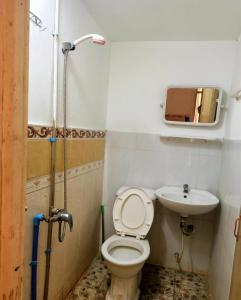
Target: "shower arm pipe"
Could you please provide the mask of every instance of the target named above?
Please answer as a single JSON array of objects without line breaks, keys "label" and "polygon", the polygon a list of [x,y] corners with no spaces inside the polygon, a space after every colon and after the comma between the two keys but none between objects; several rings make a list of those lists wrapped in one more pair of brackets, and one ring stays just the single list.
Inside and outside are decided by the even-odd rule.
[{"label": "shower arm pipe", "polygon": [[105,39],[101,36],[97,34],[90,34],[83,36],[77,39],[73,42],[73,45],[76,46],[80,44],[82,42],[86,40],[91,39],[94,41],[92,42],[98,43],[104,45],[105,43]]},{"label": "shower arm pipe", "polygon": [[64,53],[75,50],[76,46],[77,46],[81,43],[89,39],[91,39],[93,43],[100,45],[104,45],[106,42],[103,36],[93,33],[95,34],[91,34],[85,35],[79,38],[72,42],[64,42],[63,45],[62,52]]}]

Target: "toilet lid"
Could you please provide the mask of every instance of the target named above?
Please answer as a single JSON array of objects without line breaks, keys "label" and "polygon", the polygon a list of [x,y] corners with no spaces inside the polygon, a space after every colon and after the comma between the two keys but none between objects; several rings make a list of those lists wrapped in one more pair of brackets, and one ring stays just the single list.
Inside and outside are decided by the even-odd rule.
[{"label": "toilet lid", "polygon": [[135,236],[135,237],[144,239],[151,227],[153,219],[154,213],[154,209],[152,200],[142,189],[136,188],[130,188],[118,196],[115,201],[113,211],[113,221],[115,229],[117,234],[124,236],[125,235]]}]

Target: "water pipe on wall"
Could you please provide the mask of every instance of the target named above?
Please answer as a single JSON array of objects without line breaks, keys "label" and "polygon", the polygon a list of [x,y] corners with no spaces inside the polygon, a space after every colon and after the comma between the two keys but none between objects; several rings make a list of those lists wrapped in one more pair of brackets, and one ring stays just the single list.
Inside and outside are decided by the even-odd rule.
[{"label": "water pipe on wall", "polygon": [[[51,146],[51,160],[50,181],[50,185],[49,208],[49,217],[54,216],[52,211],[54,207],[55,191],[55,180],[56,146],[56,130],[57,110],[57,106],[58,92],[57,94],[58,86],[58,48],[59,26],[59,0],[55,0],[55,15],[53,35],[53,75],[52,106],[52,137],[50,138]],[[52,239],[52,231],[53,225],[51,221],[48,223],[47,246],[45,253],[46,257],[45,276],[44,285],[44,300],[48,299],[49,284],[50,268],[51,255]]]},{"label": "water pipe on wall", "polygon": [[43,214],[36,214],[34,217],[33,222],[34,226],[33,231],[33,236],[32,255],[32,260],[30,264],[31,268],[31,300],[36,300],[37,294],[37,268],[38,248],[38,244],[39,230],[39,226],[41,221],[45,220],[45,218]]}]

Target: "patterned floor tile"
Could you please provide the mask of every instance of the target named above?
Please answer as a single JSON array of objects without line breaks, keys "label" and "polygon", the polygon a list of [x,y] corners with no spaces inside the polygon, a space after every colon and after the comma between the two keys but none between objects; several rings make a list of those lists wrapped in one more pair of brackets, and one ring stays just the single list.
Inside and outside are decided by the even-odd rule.
[{"label": "patterned floor tile", "polygon": [[[180,272],[175,270],[154,265],[146,264],[142,271],[142,279],[140,287],[141,291],[140,300],[210,300],[208,292],[208,285],[206,276],[188,272]],[[106,293],[110,284],[111,276],[100,255],[93,261],[93,262],[88,270],[65,300],[105,300]]]},{"label": "patterned floor tile", "polygon": [[181,299],[199,300],[210,299],[208,291],[208,285],[207,278],[206,276],[190,272],[178,272],[177,270],[175,277],[175,300],[183,300]]},{"label": "patterned floor tile", "polygon": [[104,300],[106,292],[108,288],[108,285],[110,281],[110,276],[109,272],[107,268],[104,264],[100,254],[93,262],[84,276],[80,280],[76,285],[72,292],[68,296],[66,299],[67,300]]},{"label": "patterned floor tile", "polygon": [[183,286],[182,288],[178,289],[175,288],[174,298],[172,299],[177,300],[209,300],[211,299],[208,295],[207,291],[203,290],[197,290],[191,289],[187,287]]},{"label": "patterned floor tile", "polygon": [[204,275],[197,274],[192,272],[184,272],[176,271],[175,278],[175,283],[179,283],[181,285],[193,285],[199,287],[205,287],[208,285],[207,281],[207,277]]},{"label": "patterned floor tile", "polygon": [[174,285],[175,271],[171,269],[160,267],[162,266],[148,265],[148,264],[144,266],[142,273],[142,281],[140,286],[141,292],[141,298],[142,300],[151,299],[168,299],[168,300],[173,298],[174,290]]}]

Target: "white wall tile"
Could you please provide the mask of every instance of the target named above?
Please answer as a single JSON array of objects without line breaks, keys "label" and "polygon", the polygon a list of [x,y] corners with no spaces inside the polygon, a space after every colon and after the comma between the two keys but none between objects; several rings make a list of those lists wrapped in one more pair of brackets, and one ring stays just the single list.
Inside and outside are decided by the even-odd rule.
[{"label": "white wall tile", "polygon": [[[187,182],[192,188],[200,188],[207,189],[216,194],[221,161],[221,147],[213,145],[208,150],[208,144],[201,142],[190,143],[186,141],[162,141],[158,135],[150,134],[115,132],[109,131],[107,135],[106,153],[104,179],[104,184],[103,201],[106,206],[105,223],[106,237],[110,236],[114,231],[112,219],[112,210],[116,192],[120,186],[124,185],[148,187],[156,189],[164,185],[182,185]],[[175,267],[176,265],[173,254],[180,249],[180,230],[179,225],[180,219],[178,215],[164,208],[157,203],[155,219],[149,238],[152,247],[150,261],[156,263],[171,267]],[[193,222],[197,229],[193,236],[186,240],[186,247],[182,265],[184,269],[207,272],[211,253],[215,213],[211,213],[206,215],[194,217]]]},{"label": "white wall tile", "polygon": [[213,250],[211,259],[210,270],[210,280],[212,292],[215,300],[228,300],[231,281],[232,269],[236,241],[233,235],[234,223],[239,214],[241,202],[241,187],[240,183],[241,173],[241,143],[239,142],[225,141],[222,158],[222,163],[218,191],[219,198],[221,199],[221,204],[216,226],[216,230]]}]

